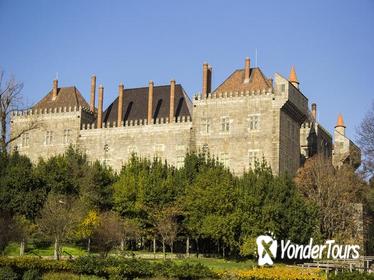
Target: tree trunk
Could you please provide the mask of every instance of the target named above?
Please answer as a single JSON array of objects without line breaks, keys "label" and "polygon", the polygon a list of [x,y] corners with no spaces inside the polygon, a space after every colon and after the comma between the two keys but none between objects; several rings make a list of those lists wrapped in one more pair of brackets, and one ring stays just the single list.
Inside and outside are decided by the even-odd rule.
[{"label": "tree trunk", "polygon": [[198,238],[194,239],[196,240],[196,255],[198,259],[199,256],[199,242]]},{"label": "tree trunk", "polygon": [[122,253],[125,249],[125,240],[123,237],[121,240],[121,245],[120,245]]},{"label": "tree trunk", "polygon": [[6,112],[2,112],[0,108],[0,112],[1,130],[1,134],[0,153],[4,153],[5,156],[6,154],[6,120]]},{"label": "tree trunk", "polygon": [[87,253],[90,254],[91,240],[91,238],[88,238],[87,243]]},{"label": "tree trunk", "polygon": [[59,248],[60,250],[59,245],[59,241],[57,237],[55,237],[54,252],[54,258],[55,260],[59,260],[60,258],[60,253]]},{"label": "tree trunk", "polygon": [[190,241],[189,237],[187,237],[186,244],[186,256],[188,259],[190,255],[189,251],[190,247]]},{"label": "tree trunk", "polygon": [[224,259],[225,256],[225,246],[223,243],[222,248],[222,253]]},{"label": "tree trunk", "polygon": [[25,239],[23,239],[20,243],[20,256],[24,256],[25,249],[26,243]]},{"label": "tree trunk", "polygon": [[171,252],[172,255],[173,253],[173,241],[170,246]]},{"label": "tree trunk", "polygon": [[153,253],[155,259],[156,257],[156,239],[154,236],[153,241]]},{"label": "tree trunk", "polygon": [[165,240],[166,239],[162,238],[162,243],[163,251],[164,259],[166,259],[166,255],[165,244]]}]

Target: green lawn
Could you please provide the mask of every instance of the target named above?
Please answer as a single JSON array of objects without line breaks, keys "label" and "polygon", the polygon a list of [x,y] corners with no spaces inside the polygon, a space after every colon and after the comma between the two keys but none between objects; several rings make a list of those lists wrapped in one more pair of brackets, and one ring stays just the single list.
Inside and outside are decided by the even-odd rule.
[{"label": "green lawn", "polygon": [[[189,259],[181,258],[176,258],[176,255],[171,255],[169,252],[167,255],[167,259],[173,258],[172,259],[177,262],[187,261],[193,264],[200,263],[208,267],[217,272],[237,270],[240,269],[247,269],[251,268],[256,265],[253,260],[239,261],[231,260],[227,260],[219,258],[210,258],[202,257],[196,258],[196,255],[192,254]],[[46,248],[34,248],[33,244],[28,244],[26,255],[29,256],[53,256],[54,250],[53,246]],[[163,255],[160,251],[156,255],[156,259],[154,259],[153,253],[149,252],[135,251],[134,256],[138,258],[142,258],[157,261],[163,260]],[[64,252],[68,252],[70,254],[74,256],[81,256],[86,255],[86,251],[80,247],[69,245],[67,245],[62,248]],[[19,243],[12,243],[5,249],[5,256],[19,256]],[[111,255],[115,255],[119,251],[114,251]],[[131,256],[131,252],[127,252],[126,256]],[[69,254],[63,253],[64,256],[68,256]]]},{"label": "green lawn", "polygon": [[[54,252],[54,250],[53,246],[51,246],[47,248],[35,248],[32,243],[27,245],[27,251],[26,249],[25,255],[34,256],[53,256]],[[76,246],[69,245],[67,246],[62,246],[63,256],[68,256],[67,252],[68,253],[74,256],[81,256],[86,254],[85,250],[81,248]],[[5,250],[5,255],[8,256],[19,256],[19,244],[17,243],[11,243]]]}]

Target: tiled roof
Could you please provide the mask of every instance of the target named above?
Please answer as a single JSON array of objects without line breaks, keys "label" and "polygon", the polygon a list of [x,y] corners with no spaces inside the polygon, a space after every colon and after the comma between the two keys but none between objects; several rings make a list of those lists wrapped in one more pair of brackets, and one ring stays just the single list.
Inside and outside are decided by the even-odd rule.
[{"label": "tiled roof", "polygon": [[291,82],[295,82],[298,83],[297,75],[296,74],[295,68],[296,67],[292,66],[289,77],[289,81]]},{"label": "tiled roof", "polygon": [[244,84],[244,69],[240,69],[235,71],[219,86],[213,92],[220,92],[241,91],[245,91],[260,90],[272,88],[272,80],[265,77],[260,68],[250,68],[250,77],[248,82]]},{"label": "tiled roof", "polygon": [[[148,87],[143,87],[141,88],[125,89],[123,97],[123,121],[142,120],[147,119],[148,95]],[[165,85],[163,86],[154,86],[153,93],[153,118],[169,118],[170,98],[170,85]],[[175,84],[175,101],[174,105],[176,117],[185,116],[191,116],[191,101],[180,84]],[[118,96],[108,107],[103,114],[103,121],[111,123],[117,121],[118,107]]]},{"label": "tiled roof", "polygon": [[40,101],[32,108],[34,109],[46,109],[64,107],[72,107],[76,106],[77,107],[81,106],[82,107],[89,108],[88,104],[77,88],[75,86],[71,87],[64,87],[58,88],[57,96],[53,101],[53,95],[52,90]]}]

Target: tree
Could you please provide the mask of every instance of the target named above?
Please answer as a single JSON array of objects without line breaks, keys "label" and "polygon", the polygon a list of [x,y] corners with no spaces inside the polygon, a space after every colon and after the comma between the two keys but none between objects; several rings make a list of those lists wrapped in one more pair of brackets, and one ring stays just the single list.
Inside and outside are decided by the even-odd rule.
[{"label": "tree", "polygon": [[1,210],[0,211],[0,252],[3,253],[10,241],[15,241],[19,240],[20,236],[20,233],[18,225],[15,221],[12,215],[8,212]]},{"label": "tree", "polygon": [[99,224],[99,216],[96,210],[90,210],[80,224],[77,230],[77,237],[87,239],[87,253],[90,253],[91,245],[91,241],[93,234],[95,230]]},{"label": "tree", "polygon": [[374,176],[374,171],[374,101],[371,108],[362,121],[357,131],[358,135],[358,144],[359,144],[364,156],[363,159],[363,171],[369,178]]},{"label": "tree", "polygon": [[355,222],[354,224],[352,203],[363,203],[367,193],[367,185],[355,174],[353,169],[349,165],[344,165],[336,171],[329,160],[319,155],[307,160],[303,168],[299,170],[295,180],[299,190],[307,200],[317,206],[319,221],[319,229],[321,236],[325,239],[339,238],[346,239],[353,235],[356,230]]},{"label": "tree", "polygon": [[166,258],[165,244],[169,245],[172,254],[173,252],[173,245],[176,239],[178,231],[177,217],[180,211],[177,207],[173,206],[169,206],[159,210],[154,213],[155,219],[155,224],[156,228],[162,239],[162,242],[164,258]]},{"label": "tree", "polygon": [[6,154],[7,148],[9,144],[20,137],[26,132],[36,128],[38,123],[35,119],[30,118],[30,121],[25,125],[9,133],[9,122],[11,113],[15,110],[20,106],[22,97],[21,92],[23,88],[23,83],[16,81],[13,76],[6,80],[5,79],[5,72],[0,69],[0,127],[0,153]]},{"label": "tree", "polygon": [[122,239],[123,235],[123,222],[121,218],[117,213],[113,212],[105,212],[100,214],[99,221],[98,225],[94,231],[93,236],[93,244],[97,250],[101,253],[101,255],[105,257],[108,255],[109,251],[119,245]]},{"label": "tree", "polygon": [[71,196],[63,195],[49,194],[48,198],[42,210],[41,209],[40,217],[37,221],[40,231],[47,236],[54,240],[54,258],[59,260],[61,252],[61,242],[65,240],[68,236],[73,234],[79,224],[82,215],[82,211],[79,200]]}]

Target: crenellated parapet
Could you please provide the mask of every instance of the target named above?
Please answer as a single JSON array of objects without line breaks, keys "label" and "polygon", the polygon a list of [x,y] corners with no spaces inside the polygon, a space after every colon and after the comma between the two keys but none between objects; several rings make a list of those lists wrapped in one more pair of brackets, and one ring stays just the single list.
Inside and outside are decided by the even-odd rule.
[{"label": "crenellated parapet", "polygon": [[21,110],[13,111],[12,113],[12,117],[20,117],[37,116],[51,114],[59,114],[74,113],[83,111],[84,112],[91,114],[93,114],[89,109],[84,107],[79,106],[76,106],[72,107],[59,107],[53,108],[35,109]]},{"label": "crenellated parapet", "polygon": [[184,124],[188,123],[192,123],[192,118],[189,116],[180,116],[182,117],[177,117],[174,122],[169,122],[169,118],[161,118],[151,119],[151,121],[148,125],[148,120],[146,119],[132,120],[124,122],[122,122],[119,126],[116,121],[112,122],[106,122],[102,123],[102,128],[97,128],[97,124],[93,123],[83,124],[81,129],[83,130],[100,129],[122,129],[131,127],[152,126],[172,126]]},{"label": "crenellated parapet", "polygon": [[234,98],[249,97],[264,96],[268,96],[276,94],[276,92],[271,88],[267,88],[269,89],[256,90],[248,91],[250,90],[244,91],[236,91],[222,92],[218,92],[208,93],[208,94],[205,99],[201,93],[197,93],[194,98],[194,102],[204,101],[209,100],[220,99],[224,98],[225,99]]}]

